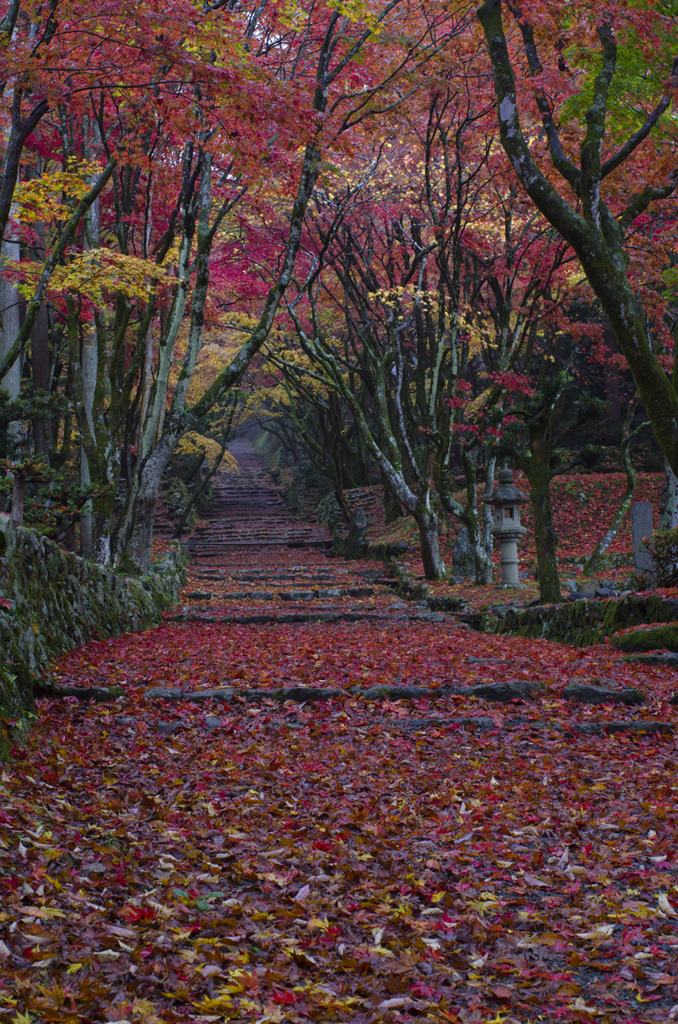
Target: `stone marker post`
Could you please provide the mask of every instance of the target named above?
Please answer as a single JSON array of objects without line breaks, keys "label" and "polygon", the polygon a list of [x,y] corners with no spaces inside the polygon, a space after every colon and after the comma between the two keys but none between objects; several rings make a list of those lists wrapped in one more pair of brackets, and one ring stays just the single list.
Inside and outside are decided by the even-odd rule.
[{"label": "stone marker post", "polygon": [[363,509],[359,508],[352,511],[349,528],[344,550],[344,558],[348,560],[360,559],[365,557],[368,549],[367,532],[367,522],[365,513]]},{"label": "stone marker post", "polygon": [[475,565],[467,527],[463,526],[460,530],[453,551],[453,576],[462,577],[471,577],[475,575]]},{"label": "stone marker post", "polygon": [[653,537],[653,523],[652,504],[648,502],[632,502],[631,507],[632,535],[633,545],[634,567],[640,572],[647,573],[652,571],[654,567],[652,558],[643,539],[651,541]]}]

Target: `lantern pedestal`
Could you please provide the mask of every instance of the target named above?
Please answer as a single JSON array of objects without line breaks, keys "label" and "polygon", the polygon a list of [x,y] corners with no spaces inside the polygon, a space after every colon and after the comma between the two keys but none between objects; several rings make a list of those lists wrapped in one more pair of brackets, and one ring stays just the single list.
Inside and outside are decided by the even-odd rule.
[{"label": "lantern pedestal", "polygon": [[519,561],[517,549],[518,542],[527,531],[524,527],[520,526],[513,529],[494,528],[493,533],[500,545],[500,553],[502,576],[501,584],[505,587],[517,588],[521,586],[519,579]]}]

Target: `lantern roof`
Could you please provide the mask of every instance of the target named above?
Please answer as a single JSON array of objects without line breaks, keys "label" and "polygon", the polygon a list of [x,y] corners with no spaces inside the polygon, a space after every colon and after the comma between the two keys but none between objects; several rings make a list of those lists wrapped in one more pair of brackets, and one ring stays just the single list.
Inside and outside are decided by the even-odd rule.
[{"label": "lantern roof", "polygon": [[512,471],[505,467],[498,472],[497,477],[499,486],[496,487],[491,497],[488,499],[488,503],[499,508],[506,506],[524,504],[529,500],[525,494],[513,485],[514,475]]}]

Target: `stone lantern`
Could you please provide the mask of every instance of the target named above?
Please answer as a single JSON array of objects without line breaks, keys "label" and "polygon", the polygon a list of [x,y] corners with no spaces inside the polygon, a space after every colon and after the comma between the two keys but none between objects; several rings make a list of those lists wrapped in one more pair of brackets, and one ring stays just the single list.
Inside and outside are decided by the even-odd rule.
[{"label": "stone lantern", "polygon": [[520,506],[529,500],[520,490],[513,486],[514,476],[512,471],[505,467],[497,474],[498,484],[488,502],[494,507],[494,520],[493,533],[500,545],[502,576],[502,585],[510,587],[520,587],[518,573],[519,561],[517,551],[517,543],[527,531],[520,523]]}]

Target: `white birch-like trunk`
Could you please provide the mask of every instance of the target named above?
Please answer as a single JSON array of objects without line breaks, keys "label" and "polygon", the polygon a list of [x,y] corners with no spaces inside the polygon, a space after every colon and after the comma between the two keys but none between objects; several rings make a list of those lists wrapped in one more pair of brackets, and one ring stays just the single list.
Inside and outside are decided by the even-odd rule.
[{"label": "white birch-like trunk", "polygon": [[671,530],[678,527],[678,479],[669,465],[665,460],[664,478],[659,525],[659,530]]},{"label": "white birch-like trunk", "polygon": [[[14,220],[9,223],[2,245],[0,263],[0,312],[1,316],[0,337],[0,359],[4,358],[10,350],[15,341],[20,329],[20,296],[18,287],[9,280],[4,272],[5,261],[20,261],[20,250],[18,226]],[[21,361],[18,357],[0,384],[11,400],[18,399],[20,392]],[[19,423],[15,422],[8,425],[8,437],[17,444],[21,440],[21,429]]]},{"label": "white birch-like trunk", "polygon": [[[96,326],[92,323],[84,327],[81,357],[82,393],[84,420],[92,442],[96,445],[96,436],[93,418],[93,408],[98,366],[98,342]],[[92,558],[94,551],[92,501],[88,500],[83,507],[80,518],[80,549],[83,557]],[[89,487],[91,483],[89,463],[85,445],[81,443],[80,454],[80,483],[82,487]]]}]

